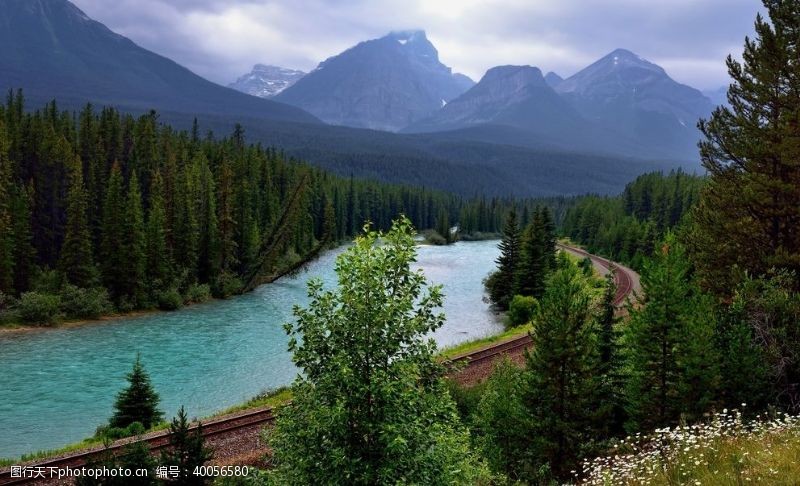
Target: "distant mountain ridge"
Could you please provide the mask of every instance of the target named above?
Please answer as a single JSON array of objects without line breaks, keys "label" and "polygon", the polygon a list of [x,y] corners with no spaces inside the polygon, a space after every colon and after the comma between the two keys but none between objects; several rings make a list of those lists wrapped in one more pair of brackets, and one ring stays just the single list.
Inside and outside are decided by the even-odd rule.
[{"label": "distant mountain ridge", "polygon": [[580,115],[548,85],[539,69],[531,66],[498,66],[489,70],[477,84],[426,119],[411,125],[408,130],[413,132],[453,130],[483,124],[499,124],[548,133],[556,125],[561,129],[574,129],[579,127],[582,121]]},{"label": "distant mountain ridge", "polygon": [[[109,105],[134,115],[157,109],[159,121],[178,129],[188,129],[197,117],[201,131],[212,130],[219,136],[227,136],[238,122],[243,126],[247,140],[283,150],[287,154],[342,175],[430,187],[470,196],[481,194],[492,196],[535,196],[619,192],[629,180],[644,172],[677,167],[696,168],[696,162],[676,162],[656,153],[647,153],[647,159],[626,157],[620,137],[612,138],[617,152],[587,151],[587,141],[599,137],[593,130],[574,129],[570,141],[531,131],[524,122],[524,113],[507,104],[500,119],[504,124],[517,119],[518,127],[496,123],[468,123],[462,128],[432,133],[401,134],[321,123],[316,117],[296,107],[247,95],[212,83],[172,61],[140,47],[90,18],[66,0],[0,0],[0,89],[23,88],[28,107],[34,109],[55,98],[61,108],[80,109],[89,101],[98,106]],[[390,110],[377,110],[374,96],[361,109],[378,119],[403,120],[392,107],[401,106],[408,115],[413,99],[430,99],[424,110],[449,106],[474,84],[440,63],[432,45],[420,33],[413,31],[388,35],[372,52],[385,62],[382,53],[391,52],[390,80],[404,88],[388,95]],[[532,101],[513,89],[525,85],[542,90],[541,72],[525,66],[516,74],[512,66],[508,71],[498,70],[492,84],[509,87],[509,100]],[[480,89],[474,99],[494,101],[497,91],[482,95]],[[577,111],[560,102],[558,112]],[[364,93],[386,92],[385,88],[377,87]],[[546,106],[532,102],[531,106],[542,111]],[[376,73],[367,66],[360,73]],[[428,93],[428,98],[418,97],[417,93]],[[359,90],[345,89],[351,95]]]},{"label": "distant mountain ridge", "polygon": [[305,75],[306,73],[302,71],[269,65],[256,64],[250,72],[240,77],[234,82],[229,84],[228,87],[247,94],[264,98],[270,98],[280,93],[292,85]]},{"label": "distant mountain ridge", "polygon": [[318,67],[274,98],[277,100],[300,107],[328,123],[354,127],[396,131],[432,113],[471,87],[475,83],[466,76],[453,73],[451,69],[440,62],[437,50],[421,30],[393,32],[383,37],[363,42],[320,63]]},{"label": "distant mountain ridge", "polygon": [[660,67],[625,49],[617,49],[594,63],[558,84],[555,89],[589,120],[603,124],[626,136],[633,138],[646,147],[673,154],[696,154],[696,144],[700,137],[696,125],[699,118],[708,116],[712,110],[712,102],[698,90],[676,82]]},{"label": "distant mountain ridge", "polygon": [[528,66],[501,66],[490,69],[477,85],[430,116],[407,127],[405,132],[439,132],[470,128],[471,135],[483,141],[528,146],[539,146],[546,144],[555,149],[646,157],[696,158],[696,144],[700,137],[696,125],[699,118],[709,116],[712,103],[699,91],[672,80],[662,68],[624,49],[618,49],[565,80],[552,71],[543,77],[539,69]]},{"label": "distant mountain ridge", "polygon": [[0,90],[24,88],[26,97],[35,105],[57,98],[63,106],[79,107],[89,101],[99,104],[116,106],[128,110],[142,112],[154,108],[177,113],[249,116],[256,119],[289,121],[304,123],[319,123],[318,119],[299,108],[246,95],[210,82],[170,60],[141,47],[90,18],[73,4],[65,0],[0,0],[0,83]]}]

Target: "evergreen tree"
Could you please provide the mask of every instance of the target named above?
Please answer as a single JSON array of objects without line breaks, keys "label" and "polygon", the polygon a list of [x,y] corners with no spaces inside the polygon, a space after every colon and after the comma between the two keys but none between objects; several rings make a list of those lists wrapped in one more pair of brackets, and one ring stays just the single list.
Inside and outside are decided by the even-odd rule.
[{"label": "evergreen tree", "polygon": [[106,190],[106,195],[103,206],[102,231],[100,258],[105,285],[114,299],[119,302],[122,297],[126,295],[126,282],[127,276],[125,272],[128,259],[125,253],[125,246],[130,241],[125,227],[126,207],[122,175],[118,164],[114,164],[111,170]]},{"label": "evergreen tree", "polygon": [[162,414],[158,408],[159,398],[151,383],[150,378],[141,364],[140,356],[137,354],[132,370],[127,376],[128,386],[118,394],[114,407],[115,411],[109,422],[110,427],[125,428],[138,421],[147,429],[159,423],[162,418]]},{"label": "evergreen tree", "polygon": [[535,317],[532,333],[533,345],[526,358],[526,377],[523,393],[523,402],[530,418],[529,439],[529,473],[531,478],[546,479],[548,468],[555,478],[567,479],[593,439],[592,416],[595,405],[592,399],[596,382],[597,350],[592,298],[587,282],[576,265],[569,265],[554,274],[542,298]]},{"label": "evergreen tree", "polygon": [[797,33],[800,28],[800,3],[793,1],[763,0],[770,22],[758,15],[755,24],[756,39],[746,38],[742,64],[730,55],[727,60],[728,71],[732,81],[728,93],[729,106],[718,107],[708,121],[701,121],[699,126],[706,139],[700,143],[701,162],[710,175],[694,217],[694,227],[690,235],[693,258],[704,285],[723,295],[730,295],[745,273],[757,277],[765,274],[771,267],[800,271],[800,166],[797,162],[797,153],[800,146],[796,128],[800,123],[800,66],[796,61],[800,55]]},{"label": "evergreen tree", "polygon": [[280,414],[270,439],[274,452],[277,479],[288,484],[395,484],[399,481],[414,484],[467,484],[475,482],[482,471],[469,449],[469,436],[459,423],[458,416],[442,378],[443,369],[435,360],[435,344],[425,336],[442,325],[444,316],[435,311],[442,301],[441,288],[433,287],[428,289],[422,272],[411,272],[410,265],[416,254],[413,232],[407,219],[400,219],[386,235],[368,232],[337,260],[338,289],[324,292],[320,280],[309,283],[310,308],[295,308],[297,322],[286,326],[291,335],[289,347],[301,372],[292,387],[294,402]]},{"label": "evergreen tree", "polygon": [[451,228],[446,208],[441,208],[439,211],[436,222],[436,230],[444,239],[446,244],[450,244],[452,241],[452,237],[450,229]]},{"label": "evergreen tree", "polygon": [[617,328],[616,307],[614,303],[617,289],[614,279],[614,273],[610,272],[607,276],[604,292],[597,319],[598,386],[595,392],[597,402],[596,406],[595,429],[604,437],[618,436],[622,433],[625,420],[623,367],[620,342],[620,333]]},{"label": "evergreen tree", "polygon": [[194,486],[212,483],[212,478],[195,475],[195,469],[205,464],[212,459],[212,451],[205,446],[202,430],[202,424],[198,423],[197,427],[191,429],[184,407],[180,407],[177,417],[174,417],[170,425],[169,447],[161,456],[161,465],[179,466],[180,476],[170,483],[177,485]]},{"label": "evergreen tree", "polygon": [[147,284],[146,280],[147,248],[141,195],[138,178],[134,172],[130,179],[125,206],[123,230],[125,235],[124,256],[124,270],[125,292],[135,306],[141,306],[146,300],[146,292]]},{"label": "evergreen tree", "polygon": [[198,218],[199,233],[198,248],[198,276],[201,282],[209,282],[218,272],[219,254],[217,210],[215,197],[216,193],[214,179],[206,158],[201,153],[198,157],[198,168],[200,175]]},{"label": "evergreen tree", "polygon": [[168,285],[171,279],[171,263],[166,238],[167,228],[166,213],[163,194],[163,181],[159,172],[156,172],[152,179],[150,203],[147,216],[146,233],[147,262],[146,266],[150,290],[162,289]]},{"label": "evergreen tree", "polygon": [[548,257],[545,253],[545,242],[544,223],[540,212],[536,211],[530,224],[526,227],[522,237],[522,242],[514,289],[514,293],[540,298],[544,292],[545,282],[549,270],[547,261]]},{"label": "evergreen tree", "polygon": [[14,239],[12,215],[12,203],[11,184],[12,170],[11,161],[8,155],[8,145],[4,123],[0,118],[0,293],[14,294]]},{"label": "evergreen tree", "polygon": [[507,309],[513,294],[520,254],[520,231],[515,210],[511,209],[507,214],[503,229],[503,237],[498,246],[501,253],[497,260],[498,270],[490,279],[487,284],[491,299],[500,309]]},{"label": "evergreen tree", "polygon": [[625,328],[626,364],[628,372],[626,395],[631,430],[647,430],[676,423],[683,413],[690,415],[704,412],[713,394],[717,379],[715,367],[718,361],[714,355],[713,340],[713,312],[706,307],[706,302],[689,279],[689,265],[684,252],[673,235],[669,235],[658,254],[646,265],[641,277],[641,282],[644,298],[638,305],[630,308],[631,319]]},{"label": "evergreen tree", "polygon": [[33,237],[31,226],[32,216],[31,208],[33,197],[33,188],[31,184],[27,188],[13,187],[11,202],[14,266],[14,281],[13,286],[18,294],[29,290],[31,280],[36,271],[36,251],[32,243]]},{"label": "evergreen tree", "polygon": [[84,186],[81,162],[76,156],[72,165],[67,200],[67,221],[65,230],[64,243],[61,249],[59,264],[59,269],[68,282],[78,287],[87,288],[94,286],[98,276],[96,267],[94,266],[92,244],[87,212],[88,208],[87,195]]}]

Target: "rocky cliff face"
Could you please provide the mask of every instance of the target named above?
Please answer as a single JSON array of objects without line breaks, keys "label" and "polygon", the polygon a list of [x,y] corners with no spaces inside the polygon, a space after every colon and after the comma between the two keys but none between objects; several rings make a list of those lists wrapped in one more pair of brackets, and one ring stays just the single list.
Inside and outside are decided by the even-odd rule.
[{"label": "rocky cliff face", "polygon": [[452,73],[451,69],[440,62],[437,51],[423,31],[394,32],[382,38],[363,42],[323,62],[313,71],[278,95],[274,99],[300,107],[333,124],[394,131],[430,114],[464,92],[474,83],[465,76]]}]

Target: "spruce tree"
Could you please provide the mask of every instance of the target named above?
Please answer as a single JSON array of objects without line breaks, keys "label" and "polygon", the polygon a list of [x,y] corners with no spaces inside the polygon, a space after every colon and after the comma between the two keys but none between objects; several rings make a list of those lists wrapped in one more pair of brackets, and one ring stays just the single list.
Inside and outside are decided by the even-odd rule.
[{"label": "spruce tree", "polygon": [[14,238],[12,216],[12,189],[11,184],[12,170],[11,161],[8,155],[8,145],[4,123],[0,118],[0,293],[14,294]]},{"label": "spruce tree", "polygon": [[630,430],[647,430],[676,423],[683,414],[691,415],[704,412],[703,408],[709,405],[718,379],[716,367],[719,359],[715,356],[713,311],[707,307],[708,302],[689,279],[690,265],[681,246],[672,235],[668,235],[661,249],[642,271],[641,282],[644,297],[637,305],[630,308],[631,317],[624,331],[627,371],[626,398]]},{"label": "spruce tree", "polygon": [[125,253],[125,245],[130,241],[125,227],[126,209],[122,174],[118,164],[114,164],[109,175],[103,207],[103,215],[101,229],[102,236],[101,241],[100,258],[104,282],[113,298],[119,303],[126,294],[126,282],[127,276],[125,272],[128,259]]},{"label": "spruce tree", "polygon": [[594,395],[596,399],[595,429],[603,437],[617,436],[622,433],[626,415],[624,408],[624,384],[622,351],[620,343],[621,336],[617,327],[616,308],[614,301],[617,289],[614,279],[614,273],[610,272],[607,276],[602,300],[598,310],[597,321],[597,373],[598,383]]},{"label": "spruce tree", "polygon": [[198,423],[197,427],[192,430],[183,405],[179,411],[177,416],[173,418],[170,425],[169,448],[162,454],[160,463],[163,465],[178,466],[180,470],[180,476],[171,482],[171,484],[186,486],[209,484],[212,478],[195,475],[195,469],[205,464],[212,459],[212,451],[206,447],[202,433],[202,424]]},{"label": "spruce tree", "polygon": [[549,273],[555,265],[553,256],[553,261],[551,265],[551,255],[548,251],[548,236],[543,212],[537,208],[534,214],[533,220],[526,228],[522,237],[521,243],[520,262],[517,269],[514,293],[522,295],[540,298],[544,292],[546,279]]},{"label": "spruce tree", "polygon": [[110,427],[125,428],[138,421],[147,429],[160,422],[162,418],[162,414],[158,408],[160,399],[152,385],[149,376],[143,368],[139,354],[137,354],[132,370],[127,376],[128,386],[119,393],[114,405],[115,411],[109,422]]},{"label": "spruce tree", "polygon": [[150,203],[147,216],[146,233],[147,261],[147,271],[149,284],[151,291],[165,288],[171,281],[171,261],[166,239],[167,233],[167,224],[163,193],[163,181],[160,173],[156,172],[152,179]]},{"label": "spruce tree", "polygon": [[32,212],[31,207],[33,199],[33,187],[31,183],[26,188],[19,186],[13,187],[11,201],[14,266],[14,289],[18,294],[29,290],[32,278],[36,271],[36,251],[33,245],[32,220]]},{"label": "spruce tree", "polygon": [[75,157],[72,164],[67,199],[67,220],[64,239],[60,254],[59,269],[68,282],[78,287],[87,288],[94,286],[98,276],[94,262],[91,237],[87,213],[88,207],[87,195],[84,186],[82,165],[79,159]]},{"label": "spruce tree", "polygon": [[147,286],[146,277],[147,253],[142,200],[138,179],[135,173],[130,178],[125,206],[124,219],[124,225],[125,237],[124,242],[125,256],[124,275],[126,292],[135,306],[143,306],[146,301],[146,290]]},{"label": "spruce tree", "polygon": [[770,21],[758,14],[755,24],[755,39],[746,38],[742,63],[730,56],[727,60],[728,72],[732,80],[728,93],[729,106],[718,107],[709,120],[701,121],[699,126],[706,139],[699,144],[702,163],[710,176],[694,215],[694,227],[691,233],[691,250],[703,284],[726,296],[731,294],[745,273],[758,278],[772,268],[785,268],[800,272],[800,166],[797,162],[800,140],[797,136],[797,128],[800,124],[800,46],[796,38],[800,27],[800,3],[795,1],[763,0]]},{"label": "spruce tree", "polygon": [[592,424],[594,404],[592,397],[596,385],[597,349],[593,310],[594,304],[587,282],[576,265],[567,265],[554,274],[543,296],[533,321],[533,345],[526,357],[526,379],[523,392],[523,401],[530,418],[529,439],[529,473],[534,477],[548,467],[556,479],[567,479],[593,438]]},{"label": "spruce tree", "polygon": [[498,271],[488,280],[490,297],[495,304],[502,309],[507,309],[513,295],[515,282],[520,256],[520,231],[516,211],[512,208],[507,214],[503,229],[503,237],[498,246],[501,254],[497,259]]}]

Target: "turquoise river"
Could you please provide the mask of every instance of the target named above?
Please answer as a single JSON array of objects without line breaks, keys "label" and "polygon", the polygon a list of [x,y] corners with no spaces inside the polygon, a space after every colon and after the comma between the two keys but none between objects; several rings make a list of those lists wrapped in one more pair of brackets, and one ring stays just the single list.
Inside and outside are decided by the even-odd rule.
[{"label": "turquoise river", "polygon": [[[172,417],[181,405],[185,405],[190,416],[203,417],[248,399],[265,390],[288,384],[295,378],[296,370],[286,349],[287,338],[282,325],[292,319],[291,306],[306,303],[305,284],[310,277],[321,277],[327,287],[335,285],[334,260],[342,250],[335,250],[325,254],[299,275],[262,286],[250,293],[223,301],[215,301],[168,313],[159,313],[67,328],[0,333],[0,457],[14,457],[34,451],[54,448],[89,437],[110,415],[115,394],[125,385],[125,377],[138,351],[162,399],[161,407],[167,417]],[[502,327],[485,302],[481,280],[492,270],[498,252],[495,241],[461,242],[445,247],[421,246],[417,263],[431,282],[444,285],[446,324],[433,335],[442,347],[498,332]]]}]

